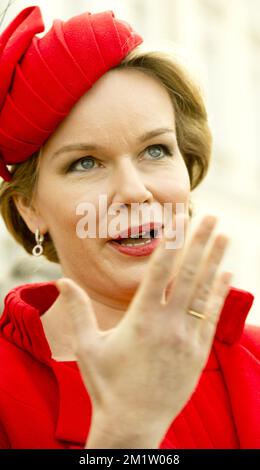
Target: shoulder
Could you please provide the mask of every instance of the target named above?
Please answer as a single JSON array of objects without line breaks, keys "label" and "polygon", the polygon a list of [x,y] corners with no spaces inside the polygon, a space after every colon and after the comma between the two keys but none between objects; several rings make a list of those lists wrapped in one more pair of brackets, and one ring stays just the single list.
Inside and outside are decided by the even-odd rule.
[{"label": "shoulder", "polygon": [[10,342],[4,338],[0,336],[0,393],[5,392],[9,393],[12,395],[17,388],[21,386],[24,374],[30,365],[30,360],[27,354]]},{"label": "shoulder", "polygon": [[[40,392],[40,388],[47,382],[51,387],[52,375],[48,367],[34,358],[32,355],[13,344],[4,338],[0,337],[0,408],[3,402],[15,400],[17,402],[29,403],[32,399],[33,396],[37,396]],[[39,386],[39,390],[35,386],[36,382]]]}]

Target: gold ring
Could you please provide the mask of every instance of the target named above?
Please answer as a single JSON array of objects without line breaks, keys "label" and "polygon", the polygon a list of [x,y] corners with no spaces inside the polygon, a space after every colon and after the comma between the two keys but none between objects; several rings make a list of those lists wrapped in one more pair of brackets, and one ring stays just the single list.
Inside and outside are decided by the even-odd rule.
[{"label": "gold ring", "polygon": [[188,309],[187,313],[195,317],[200,319],[204,319],[206,318],[204,314],[201,313],[191,309]]}]

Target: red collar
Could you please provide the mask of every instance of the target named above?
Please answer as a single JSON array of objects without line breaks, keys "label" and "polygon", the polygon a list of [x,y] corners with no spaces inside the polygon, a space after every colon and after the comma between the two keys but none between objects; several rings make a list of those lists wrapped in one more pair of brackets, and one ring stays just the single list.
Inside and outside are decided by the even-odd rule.
[{"label": "red collar", "polygon": [[[54,282],[49,282],[23,285],[15,288],[6,296],[4,312],[0,320],[0,335],[37,359],[51,367],[55,375],[59,389],[59,413],[55,431],[55,435],[58,440],[68,442],[69,448],[82,448],[85,443],[91,420],[92,407],[90,398],[79,373],[77,362],[58,362],[52,359],[49,345],[46,338],[40,317],[52,304],[58,296],[58,291]],[[225,348],[239,340],[242,334],[246,317],[253,301],[253,296],[249,293],[235,288],[231,288],[224,304],[216,334],[218,346]],[[221,356],[216,349],[218,360],[213,348],[206,367],[207,370],[217,369]]]},{"label": "red collar", "polygon": [[[40,316],[51,306],[58,296],[58,291],[55,285],[55,281],[47,282],[21,285],[15,288],[8,293],[5,299],[5,308],[0,320],[0,334],[15,345],[31,354],[39,360],[46,363],[50,361],[51,357],[51,351],[45,335]],[[254,298],[251,293],[232,287],[228,294],[223,307],[216,333],[216,339],[221,342],[231,345],[238,341],[242,334],[246,318],[248,314]]]}]

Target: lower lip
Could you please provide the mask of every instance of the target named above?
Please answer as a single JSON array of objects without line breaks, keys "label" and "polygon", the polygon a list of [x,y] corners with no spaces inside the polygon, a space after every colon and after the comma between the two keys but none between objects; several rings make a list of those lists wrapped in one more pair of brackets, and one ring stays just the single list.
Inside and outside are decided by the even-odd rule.
[{"label": "lower lip", "polygon": [[139,245],[135,245],[131,246],[122,245],[114,241],[110,241],[109,244],[115,249],[121,253],[131,256],[147,256],[151,254],[153,252],[160,242],[160,238],[153,238],[149,244],[137,246]]}]

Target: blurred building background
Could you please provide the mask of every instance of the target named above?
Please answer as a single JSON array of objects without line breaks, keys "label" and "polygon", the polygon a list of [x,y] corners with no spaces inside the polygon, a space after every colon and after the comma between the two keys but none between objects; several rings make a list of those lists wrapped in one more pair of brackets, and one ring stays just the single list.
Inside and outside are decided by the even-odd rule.
[{"label": "blurred building background", "polygon": [[[248,321],[260,325],[260,158],[257,139],[260,128],[260,0],[58,0],[46,0],[38,1],[14,0],[4,18],[1,29],[5,28],[12,18],[24,7],[32,5],[40,5],[46,26],[50,27],[54,18],[67,19],[88,9],[93,12],[112,9],[118,17],[130,22],[142,35],[148,45],[173,48],[180,53],[187,65],[201,84],[205,97],[214,138],[214,146],[212,164],[207,178],[193,193],[195,208],[194,226],[204,213],[214,213],[220,217],[219,228],[229,234],[232,241],[223,267],[234,272],[233,286],[251,291],[256,297]],[[11,239],[1,221],[0,226],[0,285],[1,297],[13,285],[58,277],[60,273],[56,265],[43,260],[35,259],[25,254]],[[9,1],[0,0],[0,12],[4,11]]]}]

